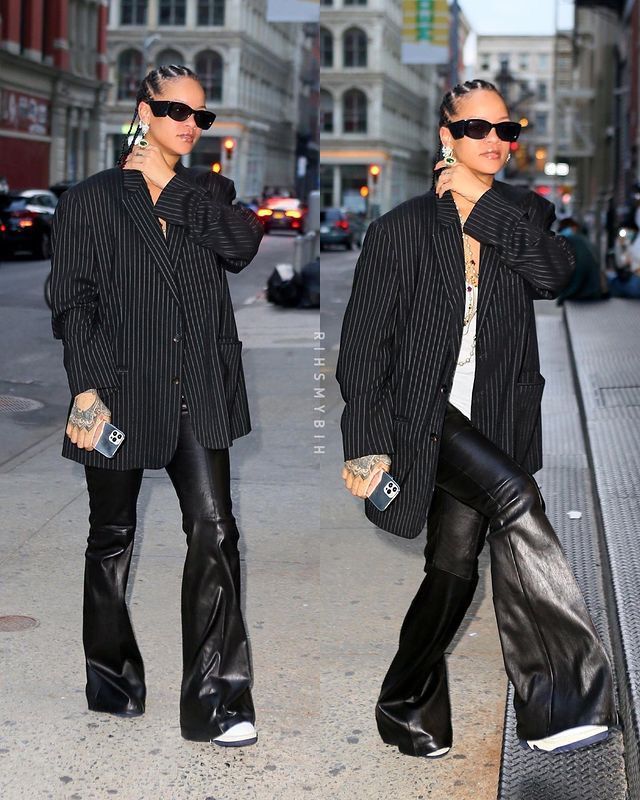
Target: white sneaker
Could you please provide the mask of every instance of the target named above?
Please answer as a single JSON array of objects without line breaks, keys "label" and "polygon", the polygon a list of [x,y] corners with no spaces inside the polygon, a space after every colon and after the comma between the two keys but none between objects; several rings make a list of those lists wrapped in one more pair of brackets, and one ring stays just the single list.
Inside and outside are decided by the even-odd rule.
[{"label": "white sneaker", "polygon": [[427,757],[434,758],[440,757],[446,755],[450,751],[451,747],[444,747],[432,752],[426,754]]},{"label": "white sneaker", "polygon": [[609,726],[587,725],[567,729],[551,736],[536,740],[527,740],[526,743],[532,750],[539,750],[549,752],[562,752],[587,746],[605,740],[609,734]]},{"label": "white sneaker", "polygon": [[213,743],[222,746],[243,746],[253,744],[257,742],[257,733],[254,725],[248,722],[241,722],[233,726],[220,735],[212,740]]}]

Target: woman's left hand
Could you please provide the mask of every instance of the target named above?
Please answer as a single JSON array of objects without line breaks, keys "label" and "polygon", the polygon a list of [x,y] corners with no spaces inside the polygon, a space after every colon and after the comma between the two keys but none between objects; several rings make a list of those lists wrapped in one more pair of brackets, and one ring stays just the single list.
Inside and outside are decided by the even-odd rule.
[{"label": "woman's left hand", "polygon": [[141,171],[146,178],[162,190],[166,185],[176,174],[169,166],[165,160],[159,147],[149,144],[145,149],[136,144],[126,159],[123,169],[133,169]]},{"label": "woman's left hand", "polygon": [[465,198],[470,202],[475,204],[490,187],[480,179],[465,165],[459,162],[449,166],[443,159],[434,166],[434,171],[444,167],[443,171],[439,176],[435,190],[438,197],[442,197],[445,192],[449,190]]}]

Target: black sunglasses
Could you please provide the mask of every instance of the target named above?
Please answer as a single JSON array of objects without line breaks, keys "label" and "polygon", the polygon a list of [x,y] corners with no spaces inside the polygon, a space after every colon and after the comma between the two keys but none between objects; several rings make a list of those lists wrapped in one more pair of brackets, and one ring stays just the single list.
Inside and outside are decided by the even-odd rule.
[{"label": "black sunglasses", "polygon": [[522,128],[521,123],[510,121],[499,122],[494,124],[484,119],[469,119],[452,122],[446,124],[454,139],[460,139],[464,136],[477,140],[485,139],[492,128],[495,128],[498,138],[503,141],[514,142],[518,139]]},{"label": "black sunglasses", "polygon": [[216,118],[216,114],[210,111],[200,110],[195,110],[186,104],[178,101],[167,101],[149,100],[148,103],[151,108],[153,115],[159,117],[168,116],[175,121],[181,122],[187,120],[193,113],[195,124],[200,128],[207,131],[211,126]]}]

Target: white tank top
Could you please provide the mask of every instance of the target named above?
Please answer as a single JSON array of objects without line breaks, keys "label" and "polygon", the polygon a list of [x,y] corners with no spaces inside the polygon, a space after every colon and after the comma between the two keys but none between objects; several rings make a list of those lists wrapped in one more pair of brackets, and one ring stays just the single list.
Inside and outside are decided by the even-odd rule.
[{"label": "white tank top", "polygon": [[[471,406],[476,364],[475,351],[475,342],[477,311],[468,324],[464,325],[462,339],[455,370],[449,401],[470,419],[471,415]],[[465,297],[468,298],[465,311],[469,308],[469,302],[474,303],[477,310],[477,288],[467,283]]]}]

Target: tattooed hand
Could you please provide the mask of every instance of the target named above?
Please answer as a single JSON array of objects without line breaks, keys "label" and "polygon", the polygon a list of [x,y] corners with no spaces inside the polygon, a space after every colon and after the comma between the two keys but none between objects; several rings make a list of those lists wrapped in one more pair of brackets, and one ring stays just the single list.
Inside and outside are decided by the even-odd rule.
[{"label": "tattooed hand", "polygon": [[346,488],[355,496],[365,498],[379,481],[382,471],[388,472],[392,461],[388,455],[369,455],[345,462],[341,475],[345,482]]},{"label": "tattooed hand", "polygon": [[93,445],[101,431],[103,421],[111,421],[111,412],[101,400],[94,388],[78,394],[75,398],[69,417],[66,432],[72,442],[78,447],[89,451],[93,450]]}]

